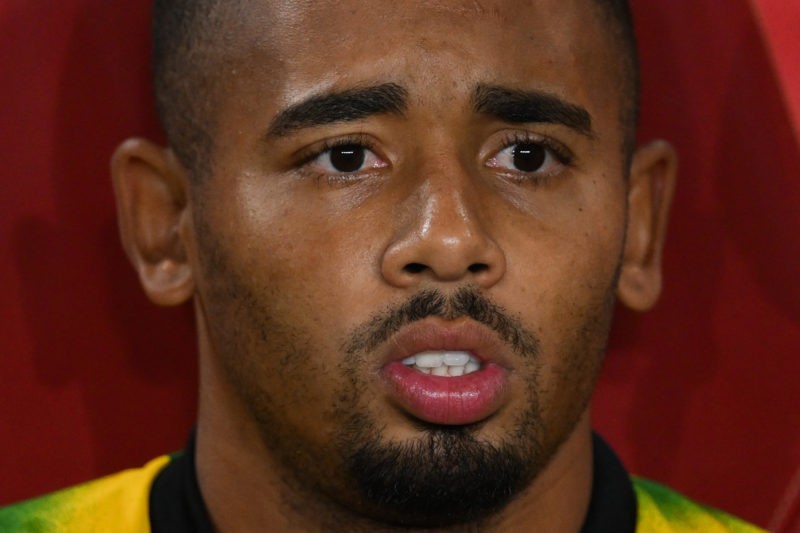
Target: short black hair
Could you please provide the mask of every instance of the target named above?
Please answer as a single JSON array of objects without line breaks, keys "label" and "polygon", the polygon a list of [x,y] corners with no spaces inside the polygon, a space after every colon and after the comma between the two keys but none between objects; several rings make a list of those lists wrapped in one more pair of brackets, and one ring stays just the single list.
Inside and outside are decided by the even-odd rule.
[{"label": "short black hair", "polygon": [[210,112],[213,107],[213,74],[214,66],[210,60],[208,47],[213,45],[209,42],[215,30],[213,26],[219,19],[213,16],[222,0],[154,0],[152,20],[152,62],[153,84],[157,114],[168,141],[177,157],[193,176],[206,173],[210,169],[213,144],[214,114]]},{"label": "short black hair", "polygon": [[594,0],[609,18],[609,30],[613,32],[614,41],[620,45],[619,52],[621,57],[619,76],[620,92],[627,101],[623,102],[620,110],[621,114],[620,118],[624,133],[622,150],[627,168],[634,151],[639,118],[640,102],[640,74],[638,49],[633,18],[628,0]]},{"label": "short black hair", "polygon": [[[236,0],[154,0],[152,30],[153,52],[152,59],[154,91],[158,116],[169,143],[179,160],[195,179],[201,177],[211,171],[215,120],[215,81],[222,66],[219,62],[219,54],[212,53],[215,47],[223,45],[221,39],[226,15],[240,2]],[[609,18],[609,27],[615,39],[621,46],[620,90],[627,102],[623,104],[621,120],[625,135],[622,149],[627,162],[634,148],[639,106],[639,75],[637,49],[631,13],[627,0],[593,0]]]}]

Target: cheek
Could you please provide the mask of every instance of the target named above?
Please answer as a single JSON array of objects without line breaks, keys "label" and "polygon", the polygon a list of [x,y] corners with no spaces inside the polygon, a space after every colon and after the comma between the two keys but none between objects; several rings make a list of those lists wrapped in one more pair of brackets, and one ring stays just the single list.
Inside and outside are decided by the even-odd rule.
[{"label": "cheek", "polygon": [[[248,201],[236,204],[235,216],[221,216],[222,208],[204,213],[205,224],[200,224],[198,234],[200,257],[205,257],[199,290],[213,347],[212,352],[236,391],[241,390],[246,403],[262,416],[283,418],[285,424],[301,423],[309,405],[326,405],[334,391],[336,334],[331,329],[335,326],[321,317],[338,315],[332,309],[337,305],[325,276],[328,271],[331,251],[324,248],[324,238],[307,239],[304,235],[319,235],[318,228],[308,228],[302,216],[282,207],[280,202],[256,201],[251,195]],[[218,198],[218,205],[224,205],[225,198]],[[270,420],[277,427],[281,426],[276,420]]]},{"label": "cheek", "polygon": [[379,306],[369,284],[377,270],[375,237],[363,232],[357,218],[350,218],[345,225],[326,206],[312,200],[301,202],[282,198],[280,189],[268,192],[243,189],[235,203],[234,216],[226,216],[225,223],[214,230],[216,242],[207,243],[206,248],[221,250],[223,266],[204,277],[212,280],[213,293],[206,300],[216,304],[210,322],[218,321],[224,325],[215,328],[221,337],[237,330],[237,337],[219,343],[222,351],[237,352],[231,356],[239,359],[268,391],[287,389],[281,396],[283,402],[296,401],[301,409],[308,405],[330,403],[337,381],[337,366],[341,363],[343,336]]},{"label": "cheek", "polygon": [[559,314],[553,318],[558,329],[558,339],[551,344],[552,350],[547,352],[550,359],[543,370],[543,403],[547,407],[542,417],[550,419],[554,425],[562,428],[551,433],[557,434],[572,427],[588,405],[600,371],[606,350],[614,303],[614,277],[612,273],[602,284],[585,291],[586,297],[581,301],[564,301]]},{"label": "cheek", "polygon": [[[517,251],[509,257],[509,285],[522,288],[515,292],[513,305],[510,301],[503,302],[507,307],[519,310],[525,323],[530,325],[542,342],[542,358],[539,370],[539,396],[545,421],[566,431],[586,407],[602,361],[613,311],[614,291],[624,237],[624,216],[614,218],[593,216],[585,212],[561,224],[534,228],[520,239],[508,245],[508,249]],[[562,430],[554,430],[548,434],[559,435]]]},{"label": "cheek", "polygon": [[[624,244],[624,214],[616,217],[598,216],[575,209],[571,215],[545,223],[516,224],[517,228],[527,228],[516,233],[506,232],[514,236],[505,243],[508,265],[506,284],[516,290],[511,292],[517,300],[514,307],[527,314],[526,321],[537,329],[537,333],[547,337],[551,336],[550,332],[570,328],[570,324],[580,321],[587,310],[601,305],[608,296],[608,292],[615,282]],[[610,213],[623,211],[617,206],[616,211],[608,209]],[[553,339],[564,335],[563,331]]]}]

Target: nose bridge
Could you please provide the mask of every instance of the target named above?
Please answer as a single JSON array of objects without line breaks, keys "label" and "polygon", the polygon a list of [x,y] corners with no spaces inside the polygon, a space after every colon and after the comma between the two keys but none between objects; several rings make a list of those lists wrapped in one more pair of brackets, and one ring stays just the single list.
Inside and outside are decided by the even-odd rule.
[{"label": "nose bridge", "polygon": [[437,169],[423,184],[419,200],[421,204],[417,222],[419,235],[421,239],[447,246],[455,247],[468,245],[477,234],[486,228],[482,227],[479,199],[476,195],[475,186],[470,179],[456,172]]},{"label": "nose bridge", "polygon": [[492,236],[477,180],[452,156],[431,158],[439,163],[417,168],[414,191],[407,197],[398,234],[387,248],[383,258],[382,272],[386,281],[399,286],[412,285],[424,280],[455,282],[468,281],[481,286],[494,285],[505,271],[505,259],[502,251]]}]

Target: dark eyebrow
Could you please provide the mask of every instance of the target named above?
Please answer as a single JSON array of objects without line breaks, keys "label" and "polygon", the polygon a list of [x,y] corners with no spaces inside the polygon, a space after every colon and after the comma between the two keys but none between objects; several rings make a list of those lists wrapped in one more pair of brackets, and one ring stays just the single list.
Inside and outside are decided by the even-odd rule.
[{"label": "dark eyebrow", "polygon": [[577,105],[567,102],[556,96],[545,92],[516,90],[497,86],[483,85],[478,85],[473,96],[474,110],[479,113],[492,115],[502,120],[513,124],[528,123],[548,123],[564,125],[588,137],[593,137],[591,116],[587,110]]},{"label": "dark eyebrow", "polygon": [[388,113],[402,115],[407,105],[407,90],[393,82],[373,86],[349,89],[343,91],[314,95],[281,111],[272,121],[268,130],[268,136],[283,136],[300,129],[340,122],[354,121],[378,114]]}]

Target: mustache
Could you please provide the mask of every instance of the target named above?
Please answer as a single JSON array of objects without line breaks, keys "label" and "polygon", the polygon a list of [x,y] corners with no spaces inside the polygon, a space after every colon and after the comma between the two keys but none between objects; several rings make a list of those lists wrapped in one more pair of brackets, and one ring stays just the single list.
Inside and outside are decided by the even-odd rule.
[{"label": "mustache", "polygon": [[511,315],[501,306],[497,305],[473,287],[467,285],[449,294],[437,289],[428,289],[420,291],[401,304],[375,316],[354,331],[345,347],[345,352],[351,355],[370,352],[386,341],[403,327],[414,322],[431,317],[453,320],[463,317],[468,317],[492,330],[522,358],[535,358],[541,353],[540,342],[537,336],[522,325],[520,321]]}]

